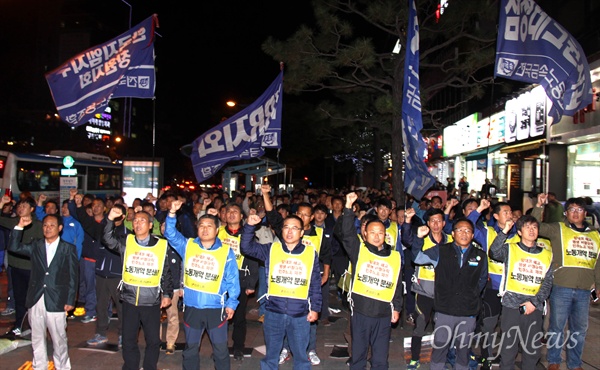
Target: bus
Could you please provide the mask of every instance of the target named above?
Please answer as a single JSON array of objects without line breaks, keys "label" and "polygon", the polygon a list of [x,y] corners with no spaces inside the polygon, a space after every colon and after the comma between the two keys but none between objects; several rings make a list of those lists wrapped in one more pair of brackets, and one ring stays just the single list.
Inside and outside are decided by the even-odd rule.
[{"label": "bus", "polygon": [[[112,163],[109,157],[95,154],[67,151],[53,151],[48,154],[19,153],[0,150],[0,195],[11,195],[13,199],[18,200],[21,193],[28,192],[37,200],[39,194],[47,195],[48,199],[61,200],[60,186],[61,180],[61,169],[64,169],[63,160],[66,155],[74,158],[74,165],[70,168],[77,169],[77,186],[80,193],[89,194],[106,199],[110,196],[121,195],[122,187],[122,165]],[[61,198],[65,198],[64,192]]]}]

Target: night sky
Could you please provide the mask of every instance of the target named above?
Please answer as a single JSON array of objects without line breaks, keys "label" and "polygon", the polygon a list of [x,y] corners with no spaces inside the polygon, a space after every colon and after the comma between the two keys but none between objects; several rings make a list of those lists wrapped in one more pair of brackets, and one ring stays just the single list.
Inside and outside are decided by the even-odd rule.
[{"label": "night sky", "polygon": [[2,0],[3,20],[0,24],[0,67],[4,71],[0,76],[0,113],[18,114],[23,110],[45,112],[55,108],[43,73],[59,66],[64,60],[54,60],[48,55],[57,54],[58,42],[53,36],[67,19],[66,30],[75,20],[84,19],[94,31],[89,47],[105,42],[129,29],[131,8],[131,27],[136,25],[154,13],[158,14],[159,26],[155,45],[157,76],[155,101],[134,102],[140,126],[156,126],[156,155],[166,158],[166,174],[179,172],[190,166],[190,159],[180,154],[179,149],[219,123],[220,117],[233,114],[224,104],[229,98],[242,103],[250,103],[266,89],[279,73],[279,64],[261,50],[261,45],[270,35],[283,41],[304,23],[311,23],[312,11],[309,1],[286,2],[270,0],[253,1],[199,2],[192,3],[153,0],[105,1],[72,0],[48,2],[43,0],[24,1],[14,0]]}]

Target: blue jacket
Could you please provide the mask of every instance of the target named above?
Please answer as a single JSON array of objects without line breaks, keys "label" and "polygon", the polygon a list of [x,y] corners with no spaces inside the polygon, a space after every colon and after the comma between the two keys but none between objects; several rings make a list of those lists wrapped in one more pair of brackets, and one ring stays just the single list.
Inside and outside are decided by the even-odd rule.
[{"label": "blue jacket", "polygon": [[[238,268],[233,250],[229,250],[223,278],[218,295],[201,292],[184,287],[184,305],[193,307],[198,309],[219,308],[227,307],[235,310],[239,303],[238,298],[240,293],[239,274]],[[189,239],[184,236],[176,229],[177,218],[173,217],[166,217],[165,222],[165,230],[164,235],[167,239],[171,247],[185,260],[186,247]],[[214,244],[208,249],[217,249],[222,247],[221,241],[217,238]],[[200,239],[197,237],[192,240],[202,248],[207,249],[201,243]]]},{"label": "blue jacket", "polygon": [[[77,219],[70,215],[71,216],[61,216],[63,220],[63,229],[60,236],[63,240],[75,245],[77,250],[78,259],[81,259],[82,250],[83,246],[82,247],[84,236],[84,231],[81,225]],[[36,216],[39,220],[43,220],[46,215],[44,207],[40,206],[36,206]]]},{"label": "blue jacket", "polygon": [[[294,317],[298,317],[308,315],[309,311],[321,312],[322,301],[321,288],[321,280],[319,266],[319,261],[316,251],[315,256],[307,300],[303,299],[298,299],[278,297],[272,296],[267,298],[264,309],[274,312],[288,315]],[[255,239],[255,226],[244,224],[240,245],[242,254],[256,258],[264,262],[267,285],[269,281],[268,277],[270,261],[270,252],[271,244],[260,244]],[[301,242],[289,253],[294,254],[301,254],[304,250],[305,246]],[[283,248],[287,249],[285,243],[282,243]]]}]

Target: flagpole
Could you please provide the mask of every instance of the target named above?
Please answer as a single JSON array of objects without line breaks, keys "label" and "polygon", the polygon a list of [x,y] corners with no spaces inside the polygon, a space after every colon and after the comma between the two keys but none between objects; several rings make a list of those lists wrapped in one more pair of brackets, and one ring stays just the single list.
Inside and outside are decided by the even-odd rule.
[{"label": "flagpole", "polygon": [[[155,155],[156,137],[155,133],[156,131],[155,129],[156,125],[156,100],[155,96],[152,100],[153,104],[152,115],[152,170],[151,191],[154,196],[154,188],[155,168],[154,164],[155,160]],[[158,186],[159,181],[156,177],[156,182]],[[158,197],[158,192],[157,190],[156,197]]]},{"label": "flagpole", "polygon": [[[128,138],[131,136],[131,118],[132,102],[132,98],[128,97],[124,97],[124,112],[123,131],[123,135]],[[132,5],[124,0],[120,0],[129,7],[129,14],[128,29],[131,29],[132,25]]]},{"label": "flagpole", "polygon": [[[486,160],[486,178],[489,178],[488,175],[490,169],[489,156],[490,143],[491,123],[491,115],[492,117],[491,113],[488,119],[487,135]],[[494,91],[494,79],[492,79],[491,98],[490,103],[490,107],[493,107],[495,89]],[[493,172],[493,168],[492,167],[492,172]],[[492,178],[493,178],[493,173],[492,174]],[[490,179],[490,183],[491,181],[492,179]]]}]

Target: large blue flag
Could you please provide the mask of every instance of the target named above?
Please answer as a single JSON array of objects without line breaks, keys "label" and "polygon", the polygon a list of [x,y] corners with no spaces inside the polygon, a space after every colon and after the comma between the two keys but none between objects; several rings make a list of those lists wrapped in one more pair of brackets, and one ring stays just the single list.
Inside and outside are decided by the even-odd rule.
[{"label": "large blue flag", "polygon": [[571,116],[592,102],[592,88],[590,70],[584,51],[576,39],[559,24],[550,17],[532,0],[501,0],[495,68],[495,77],[499,76],[528,83],[536,83],[542,85],[553,105],[549,113],[555,123],[560,120],[563,114]]},{"label": "large blue flag", "polygon": [[49,85],[58,113],[63,121],[74,127],[87,123],[97,113],[103,113],[110,99],[122,97],[153,98],[155,89],[154,46],[154,30],[158,23],[157,15],[153,15],[131,29],[107,42],[90,48],[68,60],[56,69],[46,74],[46,79]]},{"label": "large blue flag", "polygon": [[197,138],[192,145],[191,159],[197,181],[201,182],[211,177],[229,161],[256,158],[264,155],[264,148],[281,148],[281,125],[283,82],[283,70],[264,93],[250,105],[230,118],[223,121],[218,125]]},{"label": "large blue flag", "polygon": [[429,173],[424,158],[427,148],[420,132],[423,127],[422,119],[420,93],[419,70],[419,29],[415,1],[409,0],[409,8],[408,31],[405,60],[402,111],[402,118],[403,138],[405,157],[404,191],[420,200],[435,182],[435,178]]}]

